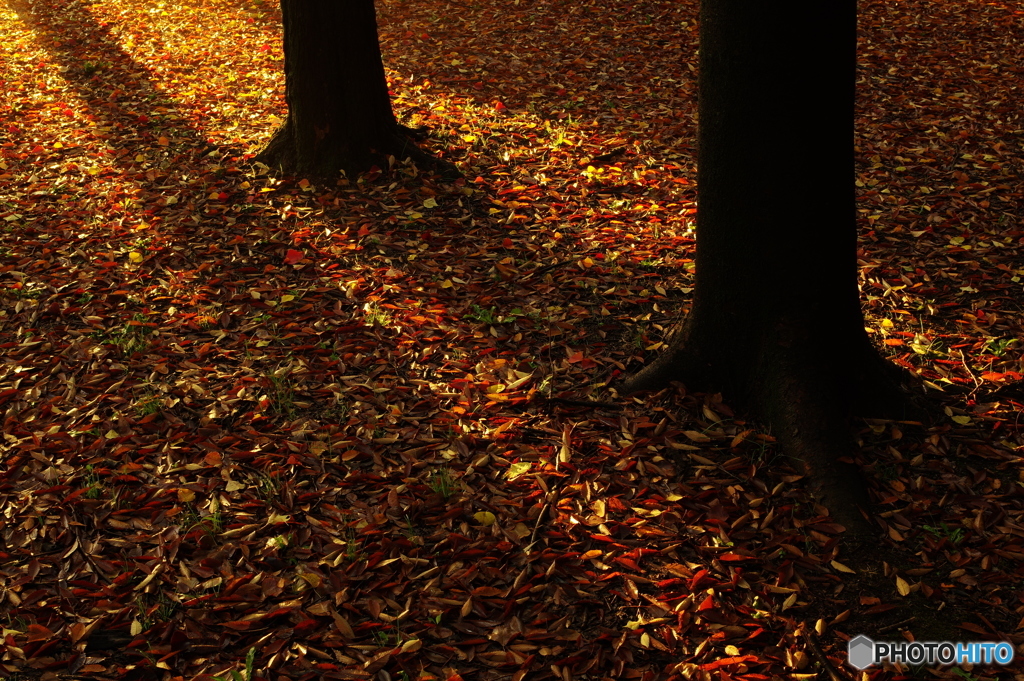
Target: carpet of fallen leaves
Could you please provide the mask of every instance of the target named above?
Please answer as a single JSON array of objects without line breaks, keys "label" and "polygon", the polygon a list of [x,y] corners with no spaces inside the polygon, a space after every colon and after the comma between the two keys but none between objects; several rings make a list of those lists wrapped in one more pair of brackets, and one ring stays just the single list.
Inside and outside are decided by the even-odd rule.
[{"label": "carpet of fallen leaves", "polygon": [[[285,114],[278,10],[261,0],[9,0],[0,7],[0,414],[0,676],[12,679],[363,679],[484,679],[851,679],[844,642],[857,632],[911,638],[919,622],[903,608],[912,600],[934,608],[968,639],[1024,640],[1024,506],[1021,417],[1024,172],[1024,13],[1015,2],[863,2],[857,139],[862,283],[870,330],[893,360],[918,373],[947,416],[936,424],[872,422],[861,433],[887,551],[906,560],[877,565],[874,583],[858,582],[839,528],[811,500],[767,433],[734,414],[722,397],[670,390],[641,399],[617,397],[606,385],[654,356],[686,308],[694,282],[696,1],[390,0],[377,6],[396,109],[405,123],[432,129],[426,149],[460,165],[466,179],[446,185],[404,163],[329,187],[273,177],[250,161]],[[924,678],[995,678],[1011,670],[922,671]],[[800,186],[767,210],[801,210]],[[892,679],[899,669],[876,669],[855,678]]]}]

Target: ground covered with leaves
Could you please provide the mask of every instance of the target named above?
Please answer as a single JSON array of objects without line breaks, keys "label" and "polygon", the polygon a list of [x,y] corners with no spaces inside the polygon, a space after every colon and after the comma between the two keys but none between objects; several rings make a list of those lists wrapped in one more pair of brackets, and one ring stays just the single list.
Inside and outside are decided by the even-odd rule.
[{"label": "ground covered with leaves", "polygon": [[[0,349],[0,626],[0,677],[14,679],[401,679],[438,680],[851,678],[844,642],[854,636],[1024,641],[1024,501],[1021,428],[1024,261],[1023,13],[1014,2],[862,2],[857,143],[863,293],[871,331],[891,359],[914,372],[944,415],[936,423],[867,422],[861,456],[878,502],[879,544],[859,548],[811,501],[770,435],[715,395],[688,394],[682,386],[643,398],[620,398],[608,385],[653,358],[687,308],[694,277],[696,2],[391,1],[377,5],[395,104],[403,123],[431,128],[428,151],[458,164],[466,179],[446,184],[403,162],[329,187],[272,175],[250,161],[284,115],[279,13],[270,1],[10,0],[0,8]],[[912,670],[918,678],[1010,678],[1012,668]],[[769,210],[801,210],[801,188],[795,187]],[[900,669],[876,669],[855,678],[894,679]]]}]

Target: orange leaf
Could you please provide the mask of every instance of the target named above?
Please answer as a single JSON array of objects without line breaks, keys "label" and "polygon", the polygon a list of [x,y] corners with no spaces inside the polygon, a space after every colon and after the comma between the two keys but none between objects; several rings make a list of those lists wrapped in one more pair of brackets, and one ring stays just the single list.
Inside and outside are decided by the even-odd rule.
[{"label": "orange leaf", "polygon": [[37,624],[28,624],[28,642],[44,641],[52,638],[53,632],[41,625]]}]

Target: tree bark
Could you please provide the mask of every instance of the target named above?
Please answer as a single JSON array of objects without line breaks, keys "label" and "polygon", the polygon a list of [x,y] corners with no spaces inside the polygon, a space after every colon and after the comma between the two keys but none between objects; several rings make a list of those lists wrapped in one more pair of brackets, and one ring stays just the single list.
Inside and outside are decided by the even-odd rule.
[{"label": "tree bark", "polygon": [[288,117],[256,160],[287,173],[321,179],[334,179],[342,170],[353,176],[375,165],[386,169],[389,154],[400,160],[410,157],[420,163],[456,176],[458,172],[453,165],[430,156],[420,150],[397,122],[391,105],[380,48],[373,0],[281,0],[284,34],[286,94]]},{"label": "tree bark", "polygon": [[850,416],[902,416],[903,399],[898,382],[899,370],[882,360],[866,335],[857,282],[853,133],[856,51],[856,0],[800,0],[788,3],[752,3],[741,0],[705,0],[701,4],[700,41],[698,185],[696,280],[692,310],[670,346],[658,359],[623,385],[625,393],[658,388],[675,379],[693,389],[722,391],[766,422],[785,450],[802,464],[812,489],[842,524],[859,533],[870,529],[857,507],[867,504],[866,488],[858,468],[838,460],[853,455]]}]

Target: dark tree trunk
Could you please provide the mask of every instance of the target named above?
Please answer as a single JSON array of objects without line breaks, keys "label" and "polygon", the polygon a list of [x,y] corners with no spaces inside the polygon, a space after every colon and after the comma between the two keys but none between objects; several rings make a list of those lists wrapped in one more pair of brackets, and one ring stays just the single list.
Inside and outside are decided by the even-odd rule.
[{"label": "dark tree trunk", "polygon": [[862,477],[854,465],[837,460],[853,453],[849,417],[901,414],[903,399],[897,382],[898,370],[880,358],[865,333],[857,283],[853,137],[856,37],[856,0],[800,0],[788,3],[753,3],[742,0],[706,0],[701,3],[698,181],[699,200],[695,294],[692,310],[667,351],[622,387],[629,392],[657,388],[678,379],[692,389],[721,390],[768,423],[786,451],[804,465],[812,488],[836,518],[857,532],[869,527],[855,507],[868,501]]},{"label": "dark tree trunk", "polygon": [[351,175],[367,170],[374,164],[386,169],[388,154],[400,160],[411,156],[415,161],[457,174],[453,166],[432,157],[419,150],[396,120],[392,109],[381,55],[373,0],[281,0],[284,34],[286,97],[289,110],[287,120],[256,159],[287,173],[325,179],[335,178],[341,170]]}]

